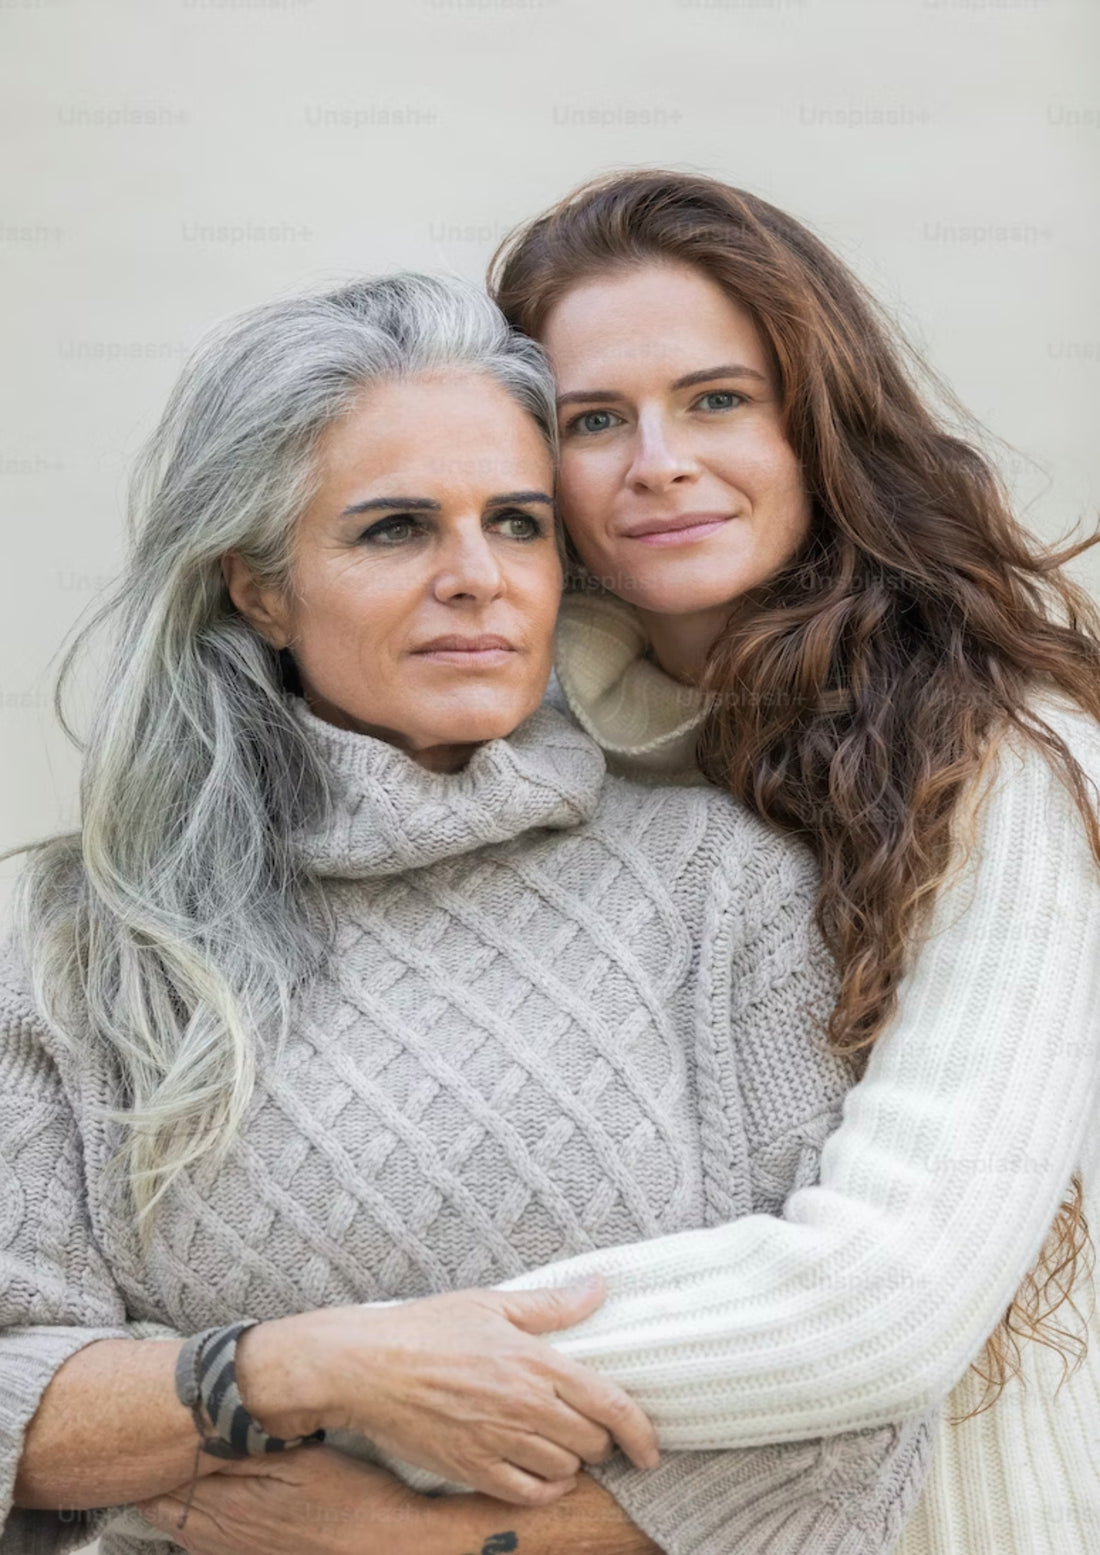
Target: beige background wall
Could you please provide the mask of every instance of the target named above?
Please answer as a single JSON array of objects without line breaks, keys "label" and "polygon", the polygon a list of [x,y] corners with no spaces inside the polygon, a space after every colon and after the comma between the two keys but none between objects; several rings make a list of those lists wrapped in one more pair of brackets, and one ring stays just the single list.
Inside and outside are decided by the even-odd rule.
[{"label": "beige background wall", "polygon": [[[214,319],[290,288],[403,265],[474,275],[507,227],[599,169],[653,163],[707,171],[752,188],[811,222],[877,289],[966,402],[1015,450],[1006,457],[1032,525],[1051,536],[1100,505],[1100,455],[1094,433],[1100,378],[1100,330],[1094,281],[1099,223],[1092,191],[1100,164],[1099,5],[1088,0],[405,0],[0,0],[0,111],[8,144],[0,203],[5,351],[0,422],[0,497],[5,565],[0,580],[0,848],[75,820],[76,755],[52,722],[50,656],[121,560],[124,474],[188,348]],[[17,864],[0,865],[0,912]],[[1100,559],[1083,570],[1100,587]]]},{"label": "beige background wall", "polygon": [[[77,757],[52,722],[49,658],[120,562],[125,472],[186,351],[212,320],[290,288],[403,265],[478,275],[500,234],[584,177],[612,166],[658,164],[706,171],[747,186],[807,219],[876,288],[965,401],[1011,448],[1005,459],[1030,524],[1049,537],[1100,507],[1100,333],[1095,282],[1099,220],[1092,195],[1100,162],[1100,5],[1080,0],[405,0],[0,0],[0,113],[8,146],[0,181],[4,345],[0,440],[3,567],[0,578],[0,848],[76,820]],[[0,865],[0,910],[17,866]],[[1100,560],[1081,570],[1100,589]]]}]

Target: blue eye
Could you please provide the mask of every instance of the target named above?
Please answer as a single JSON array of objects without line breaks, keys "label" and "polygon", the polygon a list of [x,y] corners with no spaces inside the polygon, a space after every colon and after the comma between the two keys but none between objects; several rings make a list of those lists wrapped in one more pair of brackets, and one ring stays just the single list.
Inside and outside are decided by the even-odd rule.
[{"label": "blue eye", "polygon": [[704,401],[720,401],[724,403],[707,405],[704,408],[714,411],[720,411],[735,408],[736,404],[744,403],[746,397],[734,391],[709,391],[702,395],[697,403],[702,407]]},{"label": "blue eye", "polygon": [[569,422],[566,429],[567,433],[595,434],[608,430],[614,422],[621,419],[612,412],[607,410],[594,410],[582,413]]}]

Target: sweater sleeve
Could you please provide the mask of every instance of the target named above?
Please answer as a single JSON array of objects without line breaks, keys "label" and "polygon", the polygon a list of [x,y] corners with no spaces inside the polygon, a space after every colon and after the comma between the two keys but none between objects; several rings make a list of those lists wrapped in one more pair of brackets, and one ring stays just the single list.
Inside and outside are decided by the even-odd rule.
[{"label": "sweater sleeve", "polygon": [[[564,1283],[594,1268],[607,1274],[610,1295],[593,1316],[547,1341],[622,1383],[651,1415],[664,1448],[751,1446],[884,1426],[941,1402],[976,1357],[1038,1255],[1079,1159],[1100,1093],[1100,878],[1076,804],[1053,766],[1032,747],[1005,741],[993,764],[994,783],[978,813],[971,854],[940,893],[929,935],[901,987],[899,1012],[872,1050],[864,1077],[846,1096],[840,1125],[824,1144],[819,1181],[792,1194],[779,1215],[751,1215],[724,1225],[579,1255],[517,1276],[497,1288],[517,1289]],[[1090,777],[1100,771],[1097,730],[1079,716],[1061,730]]]},{"label": "sweater sleeve", "polygon": [[125,1303],[94,1240],[84,1191],[81,1137],[33,1008],[6,980],[0,980],[0,1387],[0,1552],[22,1555],[57,1555],[86,1546],[107,1513],[60,1508],[56,1511],[12,1508],[14,1483],[28,1425],[50,1380],[65,1360],[88,1343],[103,1338],[127,1338]]}]

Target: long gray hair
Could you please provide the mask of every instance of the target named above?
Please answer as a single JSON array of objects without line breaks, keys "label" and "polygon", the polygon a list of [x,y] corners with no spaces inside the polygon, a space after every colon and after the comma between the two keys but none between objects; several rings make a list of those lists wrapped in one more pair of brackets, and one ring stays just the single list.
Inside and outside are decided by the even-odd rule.
[{"label": "long gray hair", "polygon": [[[135,470],[130,509],[131,555],[113,593],[72,641],[58,672],[53,705],[66,734],[83,750],[80,829],[8,851],[30,854],[14,888],[14,923],[40,1012],[63,1044],[104,1043],[114,1061],[125,1105],[100,1114],[125,1126],[125,1142],[110,1164],[128,1169],[138,1228],[149,1245],[153,1209],[179,1173],[203,1155],[220,1160],[249,1105],[261,1041],[277,1052],[288,1032],[292,994],[320,966],[331,943],[332,919],[307,912],[290,842],[295,827],[324,817],[331,798],[324,768],[289,711],[284,661],[235,610],[221,572],[222,554],[236,549],[264,587],[291,589],[293,534],[318,481],[317,441],[372,382],[450,367],[483,372],[503,386],[534,418],[553,452],[556,434],[553,381],[539,347],[511,331],[489,297],[463,281],[404,274],[286,300],[251,311],[211,337],[189,362]],[[75,659],[91,633],[106,621],[115,629],[86,746],[68,726],[61,701]]]}]

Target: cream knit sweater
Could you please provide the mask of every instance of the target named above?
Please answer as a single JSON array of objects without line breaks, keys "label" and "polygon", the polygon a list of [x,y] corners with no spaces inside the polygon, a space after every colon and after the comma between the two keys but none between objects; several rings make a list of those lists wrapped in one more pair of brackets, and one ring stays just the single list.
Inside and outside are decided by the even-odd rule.
[{"label": "cream knit sweater", "polygon": [[[776,1218],[751,1217],[724,1228],[578,1260],[507,1283],[514,1288],[600,1266],[622,1282],[644,1278],[647,1289],[614,1302],[554,1343],[575,1357],[609,1369],[667,1423],[662,1434],[679,1445],[743,1445],[879,1424],[948,1394],[947,1417],[967,1415],[983,1391],[968,1369],[1035,1260],[1073,1171],[1081,1170],[1094,1239],[1100,1235],[1100,879],[1076,808],[1048,762],[1015,742],[1001,749],[968,866],[940,893],[932,931],[901,989],[900,1012],[874,1047],[865,1076],[846,1099],[842,1124],[824,1147],[820,1183],[797,1192]],[[1075,1292],[1090,1325],[1088,1358],[1058,1393],[1059,1359],[1035,1343],[1024,1346],[1024,1380],[1011,1382],[993,1409],[939,1432],[930,1480],[899,1546],[899,1555],[1085,1555],[1100,1551],[1100,1337],[1091,1279],[1082,1279]],[[605,746],[613,767],[651,778],[692,782],[694,730],[703,712],[698,695],[670,680],[645,657],[645,635],[630,608],[608,597],[572,596],[562,612],[557,661],[558,693],[579,723]],[[1079,711],[1047,697],[1039,705],[1095,782],[1100,779],[1100,730]]]},{"label": "cream knit sweater", "polygon": [[[558,713],[543,709],[509,739],[484,746],[460,775],[429,774],[387,744],[322,723],[296,698],[293,712],[337,776],[340,798],[330,819],[295,839],[313,893],[332,903],[338,931],[333,957],[296,1002],[291,1039],[279,1054],[260,1054],[258,1088],[225,1164],[188,1172],[168,1195],[150,1257],[138,1246],[128,1194],[102,1171],[121,1134],[93,1115],[92,1103],[122,1103],[118,1070],[96,1042],[60,1043],[37,1014],[15,945],[0,961],[0,1550],[60,1554],[102,1531],[102,1555],[147,1555],[157,1544],[135,1512],[113,1509],[83,1526],[51,1513],[10,1509],[24,1430],[49,1380],[66,1357],[95,1338],[173,1332],[354,1302],[402,1299],[501,1280],[551,1260],[637,1242],[778,1211],[788,1192],[815,1180],[820,1143],[834,1127],[851,1076],[811,1033],[832,998],[835,980],[810,926],[815,874],[809,857],[713,789],[660,792],[607,779],[599,748]],[[917,1418],[863,1432],[739,1451],[667,1450],[658,1470],[636,1471],[620,1453],[592,1471],[661,1547],[678,1555],[750,1555],[754,1552],[860,1555],[888,1549],[919,1491],[930,1452],[928,1423]],[[675,1283],[654,1300],[644,1254],[639,1275],[616,1277],[619,1342],[702,1400],[710,1383],[692,1356],[692,1329],[707,1343],[705,1288]],[[670,1366],[646,1345],[653,1325],[682,1312]],[[655,1410],[666,1448],[692,1449],[674,1407]]]}]

